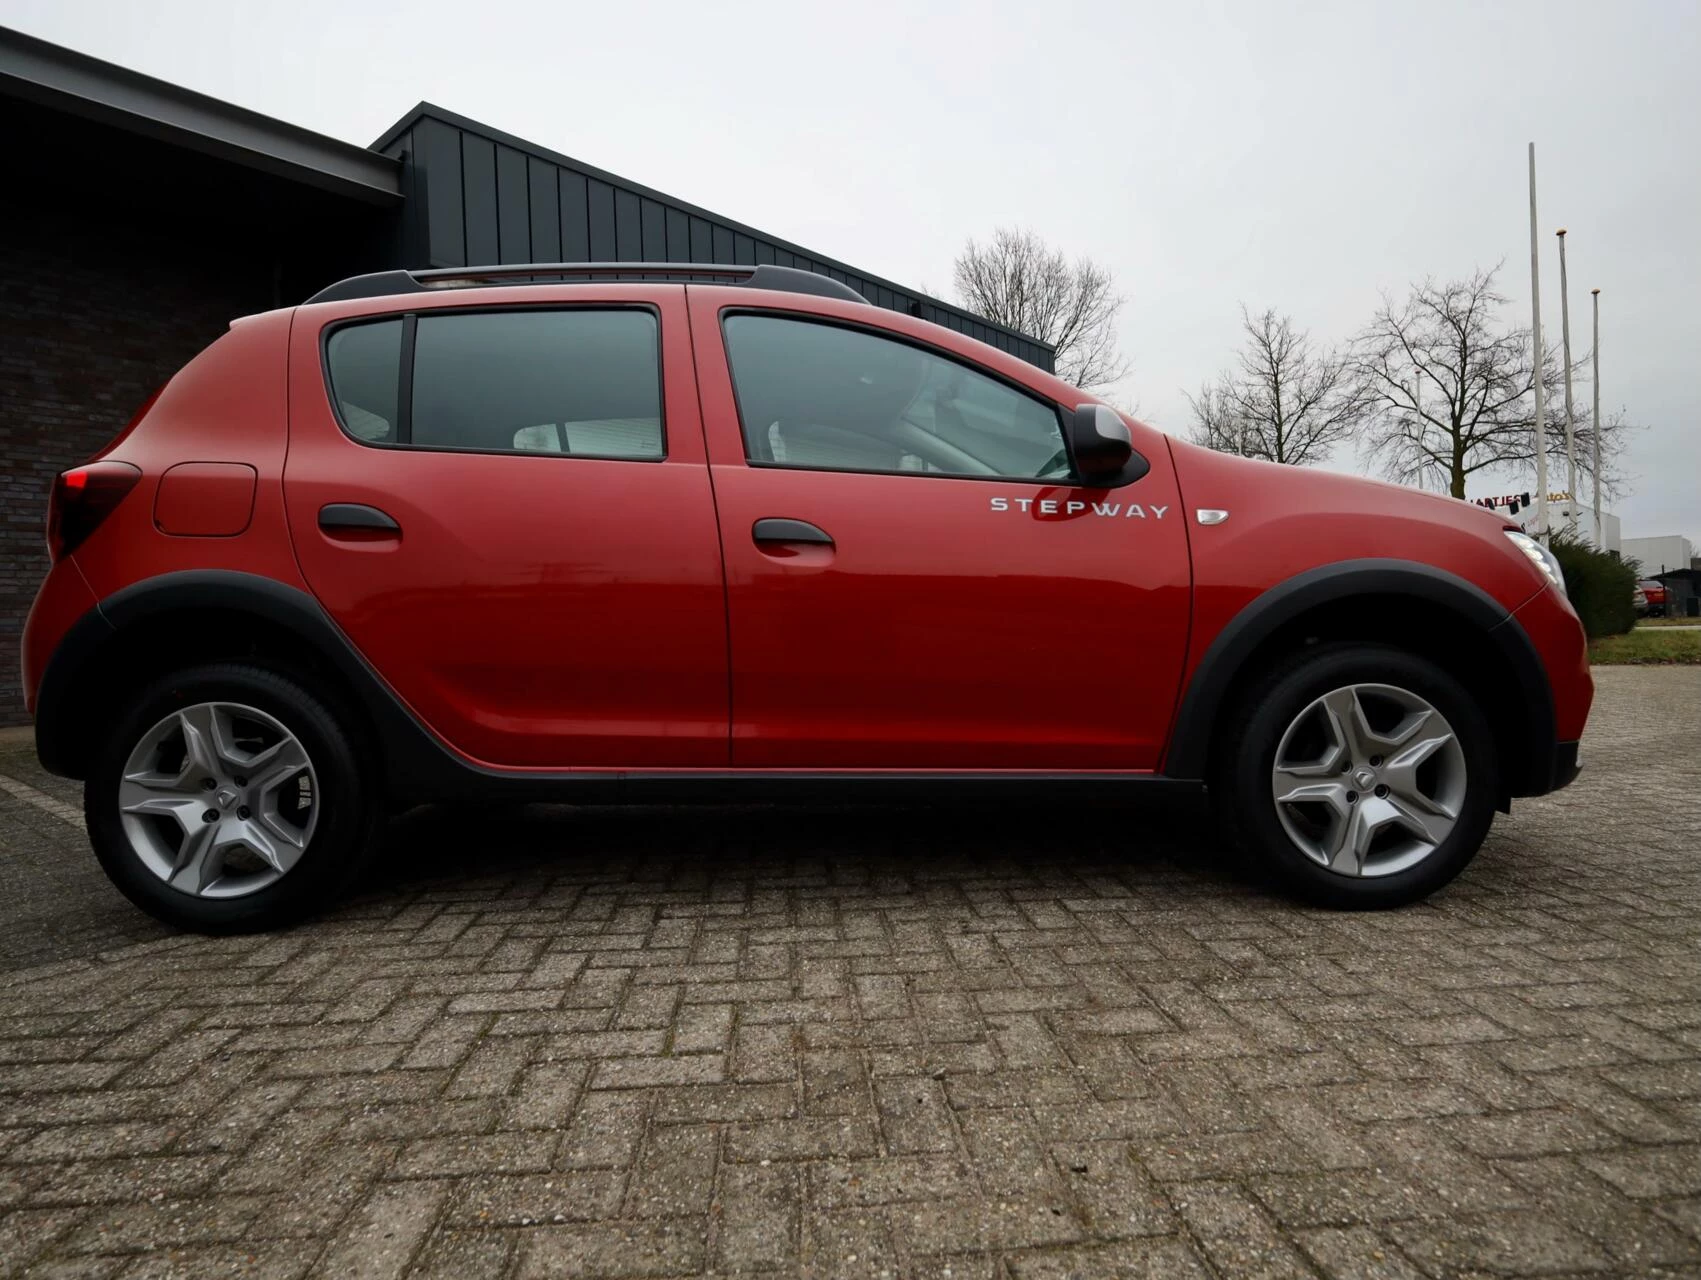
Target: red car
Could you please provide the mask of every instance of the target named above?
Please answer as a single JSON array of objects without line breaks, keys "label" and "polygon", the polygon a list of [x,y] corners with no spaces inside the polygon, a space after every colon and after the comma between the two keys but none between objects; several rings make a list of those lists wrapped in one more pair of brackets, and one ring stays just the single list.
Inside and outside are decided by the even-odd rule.
[{"label": "red car", "polygon": [[1643,596],[1643,611],[1647,616],[1664,617],[1667,611],[1669,597],[1667,587],[1659,581],[1651,579],[1639,581],[1637,585]]},{"label": "red car", "polygon": [[835,281],[784,268],[598,265],[384,273],[335,284],[301,306],[241,319],[177,375],[98,458],[59,476],[49,505],[52,566],[26,626],[23,669],[43,765],[82,782],[94,851],[120,889],[159,918],[205,932],[267,927],[321,906],[359,867],[385,810],[425,800],[716,801],[963,795],[1054,804],[1167,790],[1205,794],[1251,852],[1296,891],[1347,908],[1405,904],[1450,881],[1478,851],[1496,809],[1569,783],[1592,694],[1582,630],[1549,552],[1489,510],[1356,478],[1242,460],[1175,441],[1026,363],[950,331],[872,306]]}]

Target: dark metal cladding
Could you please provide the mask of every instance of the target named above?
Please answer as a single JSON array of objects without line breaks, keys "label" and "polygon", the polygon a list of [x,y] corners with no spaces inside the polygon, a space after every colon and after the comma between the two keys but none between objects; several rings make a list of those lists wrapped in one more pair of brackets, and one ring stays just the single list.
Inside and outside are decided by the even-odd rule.
[{"label": "dark metal cladding", "polygon": [[[411,265],[430,268],[462,267],[474,263],[576,262],[777,265],[809,272],[884,308],[926,319],[983,341],[1047,371],[1054,370],[1054,350],[1045,343],[791,243],[430,104],[421,103],[373,145],[372,149],[402,162],[417,195],[403,207],[404,243],[426,247],[426,258]],[[537,193],[554,186],[553,200]]]}]

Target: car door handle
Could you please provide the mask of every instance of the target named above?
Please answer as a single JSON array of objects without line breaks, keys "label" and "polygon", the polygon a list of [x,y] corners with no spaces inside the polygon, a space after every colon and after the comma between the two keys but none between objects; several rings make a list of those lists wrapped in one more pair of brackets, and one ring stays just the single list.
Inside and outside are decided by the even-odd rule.
[{"label": "car door handle", "polygon": [[372,533],[401,533],[399,525],[388,513],[370,505],[351,503],[332,503],[321,507],[318,517],[318,523],[321,530],[328,533],[347,532]]},{"label": "car door handle", "polygon": [[764,518],[756,521],[753,527],[753,539],[757,544],[771,543],[814,544],[834,547],[834,539],[826,532],[814,524],[790,518]]}]

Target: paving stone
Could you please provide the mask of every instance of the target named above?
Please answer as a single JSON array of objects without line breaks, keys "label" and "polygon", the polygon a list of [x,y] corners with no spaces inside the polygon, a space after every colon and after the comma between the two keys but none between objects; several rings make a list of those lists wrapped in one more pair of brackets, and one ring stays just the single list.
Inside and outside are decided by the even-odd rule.
[{"label": "paving stone", "polygon": [[1701,1144],[1665,1146],[1582,1157],[1580,1163],[1626,1195],[1634,1197],[1666,1197],[1701,1194]]},{"label": "paving stone", "polygon": [[440,1182],[393,1182],[377,1188],[315,1266],[315,1271],[328,1277],[347,1277],[351,1280],[378,1280],[403,1276],[449,1192],[448,1184]]},{"label": "paving stone", "polygon": [[1055,1144],[1049,1149],[1063,1194],[1071,1201],[1092,1238],[1104,1240],[1172,1233],[1179,1225],[1170,1199],[1131,1155],[1127,1144],[1117,1141]]},{"label": "paving stone", "polygon": [[20,1275],[48,1250],[56,1248],[57,1243],[82,1216],[81,1210],[68,1208],[18,1210],[0,1214],[0,1260]]},{"label": "paving stone", "polygon": [[1442,1122],[1442,1129],[1453,1141],[1466,1150],[1484,1156],[1507,1157],[1530,1156],[1613,1147],[1621,1141],[1617,1136],[1583,1114],[1553,1108],[1450,1119]]},{"label": "paving stone", "polygon": [[784,1166],[730,1164],[723,1167],[716,1195],[719,1225],[716,1240],[716,1258],[721,1268],[732,1274],[793,1266],[798,1250],[799,1209],[798,1170]]},{"label": "paving stone", "polygon": [[487,1098],[365,1105],[348,1113],[338,1134],[339,1141],[347,1142],[404,1142],[415,1139],[487,1133],[500,1112],[501,1101]]},{"label": "paving stone", "polygon": [[1254,1193],[1283,1227],[1366,1224],[1423,1216],[1437,1211],[1433,1191],[1422,1179],[1405,1170],[1364,1169],[1325,1173],[1312,1172],[1256,1177],[1249,1181]]},{"label": "paving stone", "polygon": [[691,1219],[658,1223],[601,1223],[552,1226],[527,1234],[519,1243],[519,1280],[551,1280],[564,1276],[601,1278],[688,1275],[699,1273],[705,1254],[701,1228]]},{"label": "paving stone", "polygon": [[870,1110],[869,1096],[859,1053],[850,1049],[810,1049],[802,1054],[803,1109],[806,1114],[820,1116],[866,1115]]},{"label": "paving stone", "polygon": [[1435,1266],[1517,1274],[1603,1270],[1611,1268],[1610,1259],[1591,1241],[1556,1220],[1536,1214],[1508,1213],[1389,1224],[1386,1231],[1419,1267]]},{"label": "paving stone", "polygon": [[671,1048],[674,1052],[685,1054],[730,1050],[735,1006],[728,1004],[694,1004],[681,1007],[674,1026]]},{"label": "paving stone", "polygon": [[610,1058],[598,1062],[590,1083],[593,1089],[627,1089],[671,1085],[714,1083],[725,1078],[725,1058],[720,1053],[675,1057],[633,1058]]},{"label": "paving stone", "polygon": [[874,1093],[886,1150],[894,1154],[952,1151],[956,1148],[957,1140],[941,1083],[928,1077],[894,1077],[882,1077],[874,1082]]},{"label": "paving stone", "polygon": [[41,1130],[9,1151],[5,1157],[9,1162],[18,1163],[71,1161],[100,1157],[156,1153],[172,1144],[179,1131],[169,1124],[116,1123],[57,1126]]},{"label": "paving stone", "polygon": [[[1044,815],[973,810],[531,809],[474,833],[447,808],[398,817],[367,885],[322,918],[278,936],[216,939],[166,933],[109,890],[75,827],[0,792],[0,888],[0,978],[0,1273],[95,1277],[346,1274],[446,1277],[750,1274],[891,1277],[1284,1276],[1445,1280],[1534,1274],[1701,1277],[1701,826],[1684,822],[1701,781],[1701,670],[1603,669],[1578,784],[1500,818],[1481,856],[1446,892],[1402,912],[1340,915],[1292,903],[1227,869],[1201,823],[1151,817],[1131,846],[1125,815],[1078,813],[1064,831]],[[29,754],[0,739],[0,772],[74,804],[75,787],[38,773]]]},{"label": "paving stone", "polygon": [[534,1041],[524,1038],[493,1037],[480,1042],[461,1063],[444,1091],[444,1096],[450,1098],[482,1098],[507,1096],[512,1090],[515,1081],[537,1049]]},{"label": "paving stone", "polygon": [[1194,1135],[1134,1143],[1137,1155],[1148,1170],[1161,1181],[1189,1181],[1230,1176],[1299,1170],[1311,1167],[1315,1162],[1299,1145],[1277,1131],[1250,1131],[1218,1134]]},{"label": "paving stone", "polygon": [[1013,1201],[979,1197],[966,1201],[934,1201],[893,1210],[890,1219],[909,1254],[952,1253],[1017,1250],[1080,1241],[1086,1231],[1064,1204],[1028,1199]]},{"label": "paving stone", "polygon": [[566,1125],[580,1096],[590,1072],[589,1064],[581,1062],[567,1063],[533,1062],[513,1084],[503,1102],[503,1128],[537,1129],[557,1129]]},{"label": "paving stone", "polygon": [[202,1277],[242,1276],[262,1280],[295,1280],[310,1273],[311,1259],[301,1249],[283,1245],[230,1244],[173,1248],[145,1255],[131,1261],[122,1274],[127,1278],[138,1277],[142,1280],[198,1280]]},{"label": "paving stone", "polygon": [[575,1111],[567,1132],[561,1143],[556,1161],[558,1168],[628,1167],[642,1138],[645,1106],[643,1099],[625,1093],[586,1094]]},{"label": "paving stone", "polygon": [[1530,1192],[1543,1211],[1592,1238],[1620,1265],[1671,1266],[1701,1262],[1701,1238],[1666,1211],[1677,1202],[1651,1203],[1627,1199],[1582,1166],[1575,1157],[1546,1156],[1525,1160],[1499,1162],[1499,1170]]},{"label": "paving stone", "polygon": [[437,1229],[427,1239],[408,1274],[410,1280],[498,1280],[508,1274],[510,1258],[514,1245],[514,1234],[482,1229],[465,1230],[450,1227]]},{"label": "paving stone", "polygon": [[[1187,1241],[1171,1239],[1129,1241],[1106,1245],[1089,1245],[1016,1253],[1009,1258],[1010,1273],[1017,1280],[1076,1280],[1091,1276],[1111,1276],[1136,1280],[1203,1280],[1214,1275],[1196,1248]],[[951,1275],[972,1274],[959,1267]]]},{"label": "paving stone", "polygon": [[626,1196],[627,1213],[638,1217],[673,1216],[706,1212],[711,1201],[721,1142],[719,1128],[708,1125],[655,1125],[650,1130],[641,1156],[634,1170]]},{"label": "paving stone", "polygon": [[504,1133],[492,1135],[468,1135],[426,1139],[406,1144],[397,1159],[396,1170],[401,1177],[434,1177],[481,1173],[541,1171],[548,1168],[558,1139],[550,1134]]},{"label": "paving stone", "polygon": [[453,1198],[446,1215],[447,1222],[463,1228],[541,1225],[566,1221],[593,1221],[617,1216],[622,1192],[622,1177],[614,1170],[575,1170],[541,1174],[479,1174],[437,1184],[452,1189]]},{"label": "paving stone", "polygon": [[1295,1242],[1329,1280],[1422,1280],[1423,1273],[1397,1249],[1368,1227],[1325,1227],[1295,1233]]},{"label": "paving stone", "polygon": [[726,1131],[726,1153],[729,1160],[743,1162],[777,1161],[833,1157],[873,1156],[878,1146],[872,1121],[850,1117],[819,1117],[786,1119],[731,1125]]},{"label": "paving stone", "polygon": [[978,1193],[978,1183],[964,1161],[952,1156],[920,1156],[899,1158],[885,1157],[855,1160],[831,1159],[812,1164],[809,1171],[810,1203],[831,1209],[847,1206],[870,1206],[928,1200],[965,1198]]},{"label": "paving stone", "polygon": [[813,1277],[859,1277],[898,1276],[902,1271],[896,1250],[882,1217],[860,1209],[823,1210],[816,1209],[804,1215],[799,1253],[800,1273]]},{"label": "paving stone", "polygon": [[719,1085],[691,1085],[650,1091],[655,1117],[660,1122],[753,1120],[782,1117],[794,1113],[795,1105],[791,1089],[776,1085],[723,1084]]},{"label": "paving stone", "polygon": [[219,1196],[164,1200],[111,1206],[91,1211],[61,1246],[68,1253],[104,1254],[149,1252],[164,1248],[213,1243],[231,1243],[243,1240],[252,1222],[262,1213],[263,1204],[258,1197]]}]

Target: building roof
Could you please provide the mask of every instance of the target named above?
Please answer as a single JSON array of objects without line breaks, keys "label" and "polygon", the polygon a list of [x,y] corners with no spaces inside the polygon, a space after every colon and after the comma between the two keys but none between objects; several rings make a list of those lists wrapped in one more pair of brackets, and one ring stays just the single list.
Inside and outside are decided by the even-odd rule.
[{"label": "building roof", "polygon": [[987,343],[1047,370],[1054,366],[1054,346],[955,306],[424,101],[419,103],[367,149],[0,26],[0,98],[8,97],[378,207],[401,210],[404,260],[393,265],[442,267],[536,261],[599,261],[700,262],[796,268],[837,280],[876,305],[918,316]]},{"label": "building roof", "polygon": [[373,204],[396,205],[402,201],[399,163],[369,149],[321,135],[126,68],[0,26],[0,95],[13,96]]},{"label": "building roof", "polygon": [[[912,314],[990,344],[1049,371],[1053,366],[1054,346],[966,310],[799,245],[423,100],[371,144],[394,157],[411,150],[411,162],[428,175],[421,213],[431,222],[426,244],[415,247],[414,256],[436,268],[498,262],[639,260],[787,266],[811,271],[844,283],[875,305]],[[568,199],[585,204],[582,246],[566,244]],[[538,218],[554,207],[562,228],[540,237]],[[539,177],[548,185],[545,208],[539,209]],[[601,247],[598,238],[599,213],[607,231]],[[686,239],[683,246],[674,245],[676,223]],[[652,230],[659,233],[662,248],[652,246]]]}]

